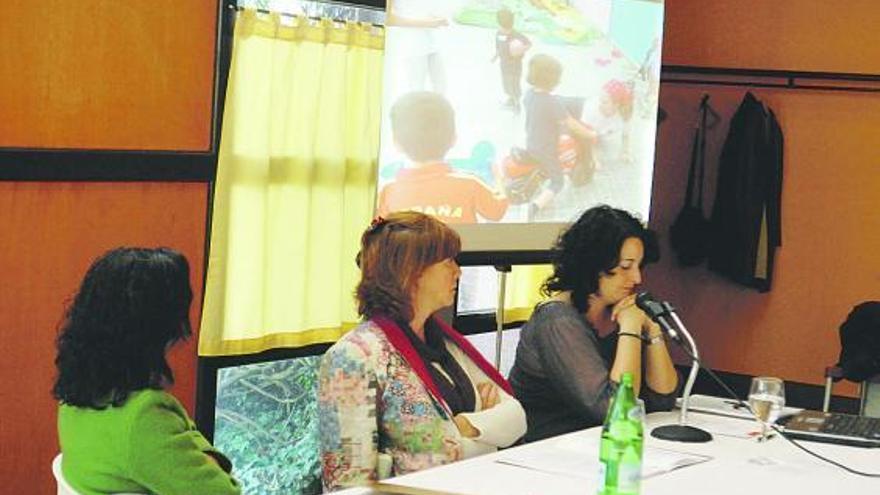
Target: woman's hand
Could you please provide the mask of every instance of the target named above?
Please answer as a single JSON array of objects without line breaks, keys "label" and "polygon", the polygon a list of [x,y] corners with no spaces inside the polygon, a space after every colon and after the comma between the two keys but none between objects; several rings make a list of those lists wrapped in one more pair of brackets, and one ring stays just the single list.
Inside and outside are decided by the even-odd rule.
[{"label": "woman's hand", "polygon": [[480,431],[475,428],[470,422],[467,418],[460,414],[454,416],[453,420],[462,437],[469,438],[474,438],[480,435]]},{"label": "woman's hand", "polygon": [[646,318],[646,323],[643,328],[643,332],[647,338],[651,339],[658,336],[661,336],[663,332],[660,326],[649,318]]},{"label": "woman's hand", "polygon": [[616,322],[618,316],[621,311],[631,306],[635,305],[635,295],[631,295],[626,297],[615,304],[612,309],[611,320]]},{"label": "woman's hand", "polygon": [[[491,408],[500,403],[500,398],[498,386],[491,382],[483,382],[476,385],[476,388],[479,394],[480,404],[480,410],[486,410]],[[459,414],[452,418],[461,435],[467,438],[474,438],[480,435],[480,431],[474,427],[466,417]]]},{"label": "woman's hand", "polygon": [[486,410],[492,408],[500,402],[499,390],[496,384],[489,382],[484,382],[477,384],[476,388],[479,393],[481,402],[481,410]]},{"label": "woman's hand", "polygon": [[637,307],[635,301],[637,296],[631,295],[620,301],[613,307],[611,317],[612,321],[618,321],[620,313],[634,306],[638,311],[642,313],[642,318],[641,333],[646,337],[653,338],[663,333],[659,325],[646,316],[642,310]]},{"label": "woman's hand", "polygon": [[631,333],[640,333],[650,321],[642,310],[635,305],[635,294],[625,298],[618,302],[612,309],[611,320],[617,322],[621,329]]}]

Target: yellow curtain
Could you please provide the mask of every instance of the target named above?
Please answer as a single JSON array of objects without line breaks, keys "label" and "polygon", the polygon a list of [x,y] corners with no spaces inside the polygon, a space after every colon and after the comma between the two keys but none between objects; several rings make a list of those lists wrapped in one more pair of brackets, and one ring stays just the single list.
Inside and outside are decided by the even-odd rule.
[{"label": "yellow curtain", "polygon": [[357,322],[352,294],[359,274],[354,262],[361,232],[373,213],[380,121],[383,29],[367,25],[263,15],[243,10],[237,18],[214,196],[209,263],[198,353],[205,356],[253,353],[276,347],[292,347],[335,340]]},{"label": "yellow curtain", "polygon": [[530,317],[535,305],[544,298],[539,288],[552,272],[552,265],[521,265],[512,267],[505,290],[505,309],[503,318],[505,322],[524,321]]}]

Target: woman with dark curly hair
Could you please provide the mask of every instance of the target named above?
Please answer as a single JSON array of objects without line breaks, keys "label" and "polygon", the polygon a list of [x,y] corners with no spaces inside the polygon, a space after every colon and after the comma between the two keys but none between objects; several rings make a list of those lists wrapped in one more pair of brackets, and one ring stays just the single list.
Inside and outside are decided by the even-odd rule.
[{"label": "woman with dark curly hair", "polygon": [[641,271],[643,264],[656,261],[659,256],[655,235],[627,212],[607,206],[598,206],[588,210],[560,236],[554,248],[553,273],[545,282],[542,289],[550,299],[538,305],[522,330],[510,379],[514,392],[527,412],[528,426],[525,441],[532,441],[601,424],[623,372],[633,373],[635,389],[645,401],[648,411],[667,410],[673,407],[678,380],[661,331],[635,304],[635,293],[642,280]]},{"label": "woman with dark curly hair", "polygon": [[526,418],[507,381],[457,332],[433,314],[453,303],[460,270],[455,261],[460,249],[459,235],[435,218],[417,212],[400,212],[376,219],[363,235],[358,261],[362,274],[356,293],[360,313],[366,320],[336,343],[324,356],[319,374],[319,421],[322,450],[323,480],[327,489],[368,484],[384,477],[403,474],[489,452],[512,444],[525,432]]},{"label": "woman with dark curly hair", "polygon": [[65,479],[77,492],[84,495],[127,492],[136,493],[207,495],[240,494],[240,487],[230,475],[231,465],[199,432],[180,403],[163,389],[174,381],[165,356],[167,350],[175,343],[188,337],[191,332],[188,313],[192,299],[188,264],[184,256],[170,249],[118,248],[105,253],[92,264],[66,313],[58,340],[58,352],[55,361],[59,373],[52,392],[59,401],[58,428],[62,454],[62,472]]}]

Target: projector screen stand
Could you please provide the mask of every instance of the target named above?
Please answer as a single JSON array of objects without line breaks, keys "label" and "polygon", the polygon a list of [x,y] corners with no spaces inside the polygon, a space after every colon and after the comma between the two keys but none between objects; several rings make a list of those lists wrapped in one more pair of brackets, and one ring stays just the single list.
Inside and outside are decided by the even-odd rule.
[{"label": "projector screen stand", "polygon": [[506,286],[507,274],[512,271],[512,265],[493,265],[498,274],[498,295],[496,311],[496,343],[494,365],[497,370],[500,370],[501,362],[504,316]]}]

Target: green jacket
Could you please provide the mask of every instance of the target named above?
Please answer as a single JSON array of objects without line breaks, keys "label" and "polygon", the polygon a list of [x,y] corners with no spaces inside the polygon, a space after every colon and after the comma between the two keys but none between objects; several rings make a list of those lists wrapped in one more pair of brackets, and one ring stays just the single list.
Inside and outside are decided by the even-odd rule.
[{"label": "green jacket", "polygon": [[58,416],[59,439],[63,455],[62,472],[68,483],[82,495],[93,495],[126,492],[166,495],[182,494],[191,495],[238,495],[241,490],[237,482],[205,453],[209,453],[228,465],[228,461],[203,437],[178,401],[171,395],[163,391],[146,389],[132,393],[122,407],[108,407],[102,410],[64,405],[60,406]]}]

